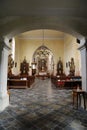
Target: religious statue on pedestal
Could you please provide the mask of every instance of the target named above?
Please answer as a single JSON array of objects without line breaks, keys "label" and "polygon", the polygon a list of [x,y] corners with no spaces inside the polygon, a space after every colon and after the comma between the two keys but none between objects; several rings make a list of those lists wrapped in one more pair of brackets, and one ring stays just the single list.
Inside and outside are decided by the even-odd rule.
[{"label": "religious statue on pedestal", "polygon": [[74,58],[71,58],[71,62],[69,64],[70,70],[70,74],[68,75],[73,76],[75,75],[75,69]]},{"label": "religious statue on pedestal", "polygon": [[28,75],[29,67],[29,62],[28,64],[25,56],[24,59],[20,66],[21,75]]},{"label": "religious statue on pedestal", "polygon": [[13,60],[12,55],[11,53],[8,57],[8,77],[12,75],[12,69],[14,65],[14,61]]},{"label": "religious statue on pedestal", "polygon": [[63,74],[63,64],[61,60],[61,57],[59,57],[59,60],[57,66],[57,75],[59,75]]}]

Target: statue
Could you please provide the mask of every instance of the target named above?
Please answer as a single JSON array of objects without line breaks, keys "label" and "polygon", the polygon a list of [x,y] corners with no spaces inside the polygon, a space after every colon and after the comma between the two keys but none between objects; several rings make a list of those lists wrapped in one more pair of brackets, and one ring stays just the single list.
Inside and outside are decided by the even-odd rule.
[{"label": "statue", "polygon": [[69,63],[70,71],[70,76],[74,76],[75,74],[75,69],[74,58],[71,58],[71,62]]},{"label": "statue", "polygon": [[57,75],[59,75],[63,74],[63,64],[61,60],[61,57],[59,57],[59,60],[57,66]]},{"label": "statue", "polygon": [[25,56],[24,59],[20,66],[21,75],[28,75],[29,67],[29,62],[28,64]]},{"label": "statue", "polygon": [[11,76],[12,74],[12,69],[14,65],[14,61],[13,60],[12,55],[11,53],[8,57],[8,76]]}]

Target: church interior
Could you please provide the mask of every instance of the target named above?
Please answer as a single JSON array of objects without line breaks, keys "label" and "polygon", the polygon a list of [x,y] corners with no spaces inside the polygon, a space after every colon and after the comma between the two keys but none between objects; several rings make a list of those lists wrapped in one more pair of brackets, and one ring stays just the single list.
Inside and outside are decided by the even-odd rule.
[{"label": "church interior", "polygon": [[[6,114],[10,111],[10,115],[8,116],[7,114],[7,118],[12,118],[12,119],[14,123],[14,119],[16,119],[16,124],[18,125],[17,127],[9,125],[6,128],[4,122],[1,125],[5,126],[3,128],[13,129],[11,128],[19,129],[35,129],[40,130],[40,129],[44,130],[47,129],[51,130],[53,128],[54,130],[57,129],[66,129],[70,128],[70,129],[78,127],[78,128],[82,127],[83,128],[81,129],[86,128],[85,123],[81,125],[75,122],[75,119],[78,123],[79,118],[75,118],[75,113],[76,113],[78,117],[80,113],[82,115],[81,111],[84,111],[86,116],[84,116],[85,120],[87,115],[86,110],[86,100],[84,96],[83,90],[79,96],[81,97],[80,102],[76,103],[76,95],[77,89],[82,90],[82,86],[81,63],[81,56],[79,48],[79,45],[75,37],[63,32],[53,30],[42,29],[38,30],[35,30],[22,33],[11,39],[10,40],[10,48],[8,56],[8,61],[7,90],[8,90],[10,106],[5,110]],[[68,112],[74,113],[68,117],[71,118],[71,122],[67,121],[65,121],[66,119],[66,110],[68,115],[70,113]],[[3,115],[4,111],[1,115],[4,119]],[[59,114],[61,117],[60,121],[59,119]],[[78,115],[76,111],[77,110],[79,114]],[[24,122],[24,125],[20,124]],[[76,126],[73,125],[74,122]],[[63,112],[63,115],[60,113]],[[12,114],[15,113],[15,116]],[[83,117],[81,116],[80,116],[81,119]],[[82,122],[84,122],[83,119]],[[52,118],[51,120],[49,119]],[[34,124],[35,121],[35,126]]]},{"label": "church interior", "polygon": [[[37,0],[37,4],[35,0],[25,2],[24,0],[20,1],[13,2],[9,2],[5,1],[0,2],[0,130],[38,130],[87,130],[87,18],[87,6],[86,8],[87,3],[85,0],[81,1],[71,0],[67,0],[67,4],[64,0],[58,1],[54,0],[54,1],[49,0],[45,1]],[[13,13],[10,15],[8,14]]]},{"label": "church interior", "polygon": [[[34,81],[34,78],[37,77],[43,79],[47,78],[47,77],[52,79],[53,83],[53,76],[55,81],[55,76],[57,79],[55,84],[57,87],[61,87],[62,86],[58,85],[57,81],[61,80],[62,82],[71,80],[77,80],[77,84],[73,85],[74,87],[78,85],[78,83],[81,87],[81,58],[79,49],[79,45],[76,40],[76,38],[68,34],[61,32],[53,30],[50,30],[42,29],[40,30],[36,30],[30,31],[20,34],[14,38],[10,40],[10,46],[11,50],[9,51],[8,60],[8,87],[12,88],[13,87],[23,87],[22,82],[24,85],[24,87],[30,87],[29,82],[24,84],[23,81],[23,80],[30,78]],[[22,80],[22,81],[14,81],[16,80],[14,79],[19,80],[17,79]],[[71,87],[72,87],[72,84],[67,85]],[[17,83],[17,82],[18,82],[18,86]]]}]

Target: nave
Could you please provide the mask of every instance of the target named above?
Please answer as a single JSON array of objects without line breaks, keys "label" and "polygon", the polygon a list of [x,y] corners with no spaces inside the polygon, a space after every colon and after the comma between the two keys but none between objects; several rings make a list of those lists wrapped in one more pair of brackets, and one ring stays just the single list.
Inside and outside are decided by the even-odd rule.
[{"label": "nave", "polygon": [[72,101],[72,90],[67,90],[61,89],[61,90],[57,88],[52,84],[51,83],[50,79],[40,80],[42,79],[35,79],[35,83],[34,84],[33,83],[31,88],[23,89],[10,89],[10,105],[1,113],[0,114],[0,130],[63,130],[86,130],[87,128],[87,111],[85,110],[81,107],[78,110],[73,108]]}]

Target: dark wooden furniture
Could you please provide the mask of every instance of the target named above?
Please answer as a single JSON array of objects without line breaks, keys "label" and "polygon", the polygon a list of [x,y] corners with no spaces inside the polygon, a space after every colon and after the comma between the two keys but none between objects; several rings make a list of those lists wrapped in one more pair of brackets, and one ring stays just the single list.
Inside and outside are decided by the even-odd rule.
[{"label": "dark wooden furniture", "polygon": [[27,78],[26,80],[22,79],[8,79],[8,84],[9,88],[25,88],[29,87]]},{"label": "dark wooden furniture", "polygon": [[73,107],[75,104],[75,98],[76,100],[76,104],[77,110],[78,108],[81,104],[81,94],[83,97],[84,109],[86,109],[85,96],[85,91],[80,89],[74,89],[73,92]]},{"label": "dark wooden furniture", "polygon": [[72,77],[68,76],[51,76],[51,81],[56,87],[61,88],[68,89],[72,89],[78,86],[79,85],[81,89],[82,84],[82,81],[80,76],[70,76]]},{"label": "dark wooden furniture", "polygon": [[30,86],[34,83],[35,79],[35,76],[19,75],[15,76],[13,75],[10,77],[9,78],[7,82],[8,86],[8,90],[10,88],[23,88],[32,87]]},{"label": "dark wooden furniture", "polygon": [[71,89],[78,87],[76,86],[80,86],[80,89],[82,85],[82,81],[80,80],[66,80],[64,83],[64,88],[68,88],[66,89],[70,88],[68,89],[72,88]]},{"label": "dark wooden furniture", "polygon": [[32,87],[30,86],[34,83],[35,79],[35,76],[29,76],[27,77],[28,83],[28,87]]}]

